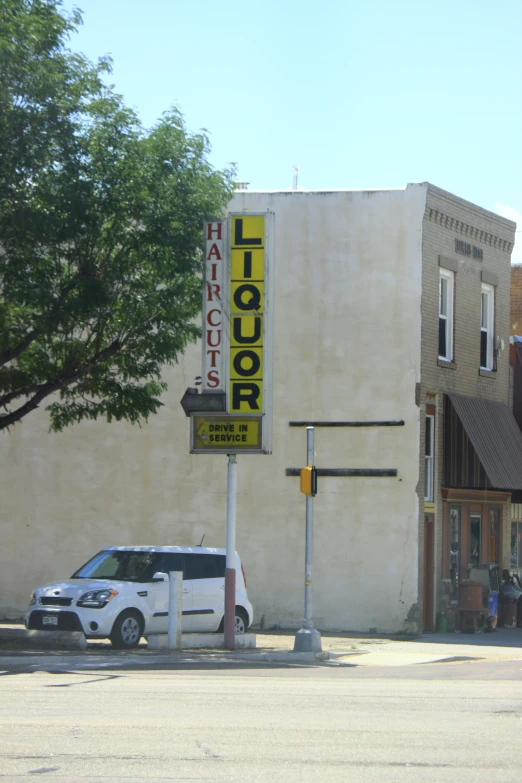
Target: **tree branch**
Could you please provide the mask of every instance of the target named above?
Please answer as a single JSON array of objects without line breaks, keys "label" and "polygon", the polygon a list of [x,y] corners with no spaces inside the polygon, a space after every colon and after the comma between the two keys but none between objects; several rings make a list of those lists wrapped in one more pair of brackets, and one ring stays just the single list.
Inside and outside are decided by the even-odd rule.
[{"label": "tree branch", "polygon": [[9,427],[18,422],[29,413],[37,408],[43,399],[61,388],[65,388],[73,383],[86,374],[91,367],[97,363],[106,359],[115,354],[123,348],[122,344],[119,340],[115,340],[111,344],[101,351],[93,355],[76,370],[62,378],[51,381],[41,385],[33,396],[24,404],[11,413],[5,414],[0,414],[0,431]]},{"label": "tree branch", "polygon": [[22,387],[5,394],[0,397],[0,407],[5,407],[16,398],[29,395],[39,388],[38,385],[32,385],[34,386]]},{"label": "tree branch", "polygon": [[53,323],[60,314],[59,309],[61,304],[66,296],[72,291],[79,281],[75,280],[68,284],[62,291],[59,298],[51,312],[45,314],[39,319],[40,324],[30,332],[16,345],[8,349],[2,354],[0,354],[0,367],[17,358],[24,352],[35,339],[45,332],[49,325]]},{"label": "tree branch", "polygon": [[4,351],[4,353],[0,355],[0,367],[15,359],[24,352],[27,348],[44,330],[43,327],[34,330],[25,336],[25,338],[17,345]]}]

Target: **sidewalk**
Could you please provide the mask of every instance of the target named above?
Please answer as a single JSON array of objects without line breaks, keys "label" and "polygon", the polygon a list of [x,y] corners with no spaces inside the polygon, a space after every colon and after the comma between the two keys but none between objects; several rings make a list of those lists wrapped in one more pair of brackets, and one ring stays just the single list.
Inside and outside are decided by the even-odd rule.
[{"label": "sidewalk", "polygon": [[[326,632],[322,633],[322,650],[329,653],[332,659],[358,666],[396,666],[465,660],[522,660],[522,628],[499,628],[494,633],[470,634],[455,633],[439,634],[432,633],[414,637],[389,637],[371,636],[354,633],[337,634]],[[279,631],[257,635],[257,649],[252,653],[264,651],[270,653],[291,651],[293,647],[295,631]]]},{"label": "sidewalk", "polygon": [[[343,633],[322,632],[322,653],[293,653],[295,630],[262,631],[256,634],[256,648],[234,651],[211,649],[185,650],[179,653],[167,652],[159,654],[148,649],[145,639],[133,653],[113,650],[108,640],[88,641],[86,650],[79,656],[75,653],[74,658],[88,658],[92,664],[103,657],[105,667],[111,660],[121,666],[125,659],[145,665],[149,662],[171,661],[175,658],[182,662],[197,661],[217,664],[238,661],[246,663],[300,663],[320,665],[395,666],[477,660],[522,660],[522,628],[499,628],[494,633],[470,634],[455,633],[441,634],[427,634],[417,637],[388,637],[347,632]],[[0,666],[8,660],[49,657],[41,652],[35,652],[34,646],[25,645],[22,640],[15,644],[6,640],[5,636],[9,629],[23,629],[22,625],[14,623],[0,623]],[[65,658],[73,652],[60,655]]]}]

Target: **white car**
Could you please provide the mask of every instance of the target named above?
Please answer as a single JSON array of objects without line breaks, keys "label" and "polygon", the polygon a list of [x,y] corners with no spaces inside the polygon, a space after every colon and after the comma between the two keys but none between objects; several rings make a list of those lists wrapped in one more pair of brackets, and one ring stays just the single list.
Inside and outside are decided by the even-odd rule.
[{"label": "white car", "polygon": [[[224,580],[226,557],[224,549],[198,547],[152,546],[109,547],[100,552],[66,580],[39,587],[33,592],[25,618],[26,628],[37,630],[60,630],[81,631],[89,638],[109,638],[115,648],[129,649],[137,646],[141,637],[149,634],[166,633],[168,629],[169,571],[183,571],[182,632],[218,632],[223,630],[224,614]],[[244,633],[253,622],[253,609],[247,595],[245,574],[239,557],[236,552],[236,612],[235,621],[236,633]]]}]

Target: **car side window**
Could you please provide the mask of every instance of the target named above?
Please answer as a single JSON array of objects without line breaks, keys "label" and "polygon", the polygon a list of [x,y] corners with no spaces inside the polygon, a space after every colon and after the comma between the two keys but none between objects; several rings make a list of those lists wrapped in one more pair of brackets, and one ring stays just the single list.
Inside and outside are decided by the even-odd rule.
[{"label": "car side window", "polygon": [[215,578],[224,578],[226,559],[225,555],[193,554],[185,554],[185,569],[184,580]]},{"label": "car side window", "polygon": [[129,581],[146,582],[151,578],[153,570],[155,558],[155,553],[131,552],[123,552],[124,556],[120,560],[120,565],[116,576]]},{"label": "car side window", "polygon": [[161,553],[155,564],[154,571],[158,571],[166,573],[170,571],[184,571],[184,557],[182,553]]}]

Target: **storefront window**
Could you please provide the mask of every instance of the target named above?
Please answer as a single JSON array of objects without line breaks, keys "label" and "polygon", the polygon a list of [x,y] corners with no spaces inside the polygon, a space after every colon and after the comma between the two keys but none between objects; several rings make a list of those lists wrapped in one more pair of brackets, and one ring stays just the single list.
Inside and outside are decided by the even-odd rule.
[{"label": "storefront window", "polygon": [[434,476],[433,471],[434,463],[433,458],[434,436],[434,416],[427,413],[425,423],[425,501],[429,502],[433,502],[433,480]]},{"label": "storefront window", "polygon": [[511,567],[514,569],[522,569],[522,522],[513,522],[511,530]]},{"label": "storefront window", "polygon": [[495,508],[489,509],[488,520],[489,545],[488,549],[489,561],[491,563],[499,563],[500,514],[500,510]]},{"label": "storefront window", "polygon": [[450,578],[451,582],[450,601],[458,601],[459,575],[460,547],[460,507],[455,506],[450,508]]},{"label": "storefront window", "polygon": [[468,562],[471,564],[480,563],[481,543],[481,515],[470,515],[470,541]]}]

